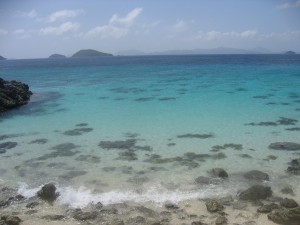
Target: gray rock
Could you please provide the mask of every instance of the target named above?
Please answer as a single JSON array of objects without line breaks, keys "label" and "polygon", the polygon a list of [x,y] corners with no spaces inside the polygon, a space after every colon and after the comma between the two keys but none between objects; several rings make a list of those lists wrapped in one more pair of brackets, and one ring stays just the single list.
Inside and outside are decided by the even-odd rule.
[{"label": "gray rock", "polygon": [[244,175],[245,178],[249,180],[262,181],[268,181],[269,179],[269,175],[266,173],[262,172],[258,170],[251,170],[253,171],[246,172]]},{"label": "gray rock", "polygon": [[5,224],[10,225],[18,225],[20,224],[22,220],[17,216],[7,215],[9,216],[1,216],[1,220],[5,222]]},{"label": "gray rock", "polygon": [[295,200],[287,198],[284,198],[281,202],[280,200],[280,205],[286,208],[295,208],[299,206],[297,202]]},{"label": "gray rock", "polygon": [[37,192],[37,196],[40,198],[49,202],[54,202],[59,195],[60,194],[56,192],[56,188],[54,184],[53,183],[49,183],[45,185],[41,188],[41,190]]},{"label": "gray rock", "polygon": [[172,209],[170,210],[179,209],[179,206],[175,204],[170,202],[166,202],[164,206],[165,206],[166,209]]},{"label": "gray rock", "polygon": [[113,219],[113,220],[107,222],[106,225],[124,225],[124,222],[121,220],[117,219]]},{"label": "gray rock", "polygon": [[290,225],[299,225],[300,217],[300,207],[299,207],[291,209],[283,208],[282,208],[274,210],[272,213],[268,214],[268,219],[274,222],[279,224]]},{"label": "gray rock", "polygon": [[276,143],[271,143],[269,146],[270,149],[276,150],[280,150],[295,151],[300,150],[300,144],[291,142],[274,142]]},{"label": "gray rock", "polygon": [[226,217],[222,216],[221,216],[217,218],[215,222],[216,225],[223,225],[227,224],[228,221]]},{"label": "gray rock", "polygon": [[46,215],[41,218],[48,220],[55,221],[63,220],[65,217],[64,215],[53,214],[55,215]]},{"label": "gray rock", "polygon": [[269,213],[273,211],[275,209],[281,208],[280,207],[280,206],[274,203],[270,203],[272,204],[268,204],[264,205],[257,209],[257,212],[262,213]]},{"label": "gray rock", "polygon": [[243,191],[239,194],[239,198],[243,200],[247,200],[254,201],[262,199],[266,199],[266,198],[271,196],[272,195],[272,191],[270,187],[259,185],[255,185],[251,187],[244,191]]},{"label": "gray rock", "polygon": [[214,168],[210,170],[209,173],[214,176],[216,177],[223,178],[228,178],[228,174],[227,173],[224,169],[220,168]]},{"label": "gray rock", "polygon": [[202,185],[206,185],[211,183],[211,178],[202,176],[200,176],[196,178],[195,181],[196,183]]},{"label": "gray rock", "polygon": [[97,213],[96,211],[86,212],[79,211],[75,213],[73,217],[74,219],[82,221],[89,220],[93,220],[97,217]]},{"label": "gray rock", "polygon": [[224,206],[216,200],[209,200],[205,203],[207,210],[208,211],[212,213],[215,212],[219,212],[223,210],[224,208]]},{"label": "gray rock", "polygon": [[190,224],[193,225],[207,225],[207,224],[200,221],[194,221]]},{"label": "gray rock", "polygon": [[281,189],[281,193],[285,194],[294,195],[293,189],[290,187],[285,187]]}]

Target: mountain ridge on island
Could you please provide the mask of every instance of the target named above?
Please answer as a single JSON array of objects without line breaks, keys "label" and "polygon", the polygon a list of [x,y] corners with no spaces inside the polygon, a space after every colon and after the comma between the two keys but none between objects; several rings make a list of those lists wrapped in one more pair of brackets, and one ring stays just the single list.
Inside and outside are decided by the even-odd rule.
[{"label": "mountain ridge on island", "polygon": [[0,60],[6,60],[6,58],[0,55]]},{"label": "mountain ridge on island", "polygon": [[290,55],[295,55],[297,53],[293,51],[288,51],[283,54]]},{"label": "mountain ridge on island", "polygon": [[53,54],[48,57],[49,58],[66,58],[66,56],[61,54]]},{"label": "mountain ridge on island", "polygon": [[91,49],[84,49],[80,50],[71,56],[72,58],[89,57],[102,57],[113,56],[112,54],[106,53]]}]

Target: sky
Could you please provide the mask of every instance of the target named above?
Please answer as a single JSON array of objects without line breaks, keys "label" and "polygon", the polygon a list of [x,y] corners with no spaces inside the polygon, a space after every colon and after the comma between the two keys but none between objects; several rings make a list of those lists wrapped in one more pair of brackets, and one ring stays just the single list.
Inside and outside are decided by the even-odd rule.
[{"label": "sky", "polygon": [[150,52],[173,50],[207,49],[221,47],[249,49],[264,48],[274,52],[280,52],[292,50],[300,53],[300,0],[0,0],[0,55],[9,58],[45,58],[55,53],[70,56],[81,49],[93,49],[104,52],[116,54],[120,51],[131,50]]}]

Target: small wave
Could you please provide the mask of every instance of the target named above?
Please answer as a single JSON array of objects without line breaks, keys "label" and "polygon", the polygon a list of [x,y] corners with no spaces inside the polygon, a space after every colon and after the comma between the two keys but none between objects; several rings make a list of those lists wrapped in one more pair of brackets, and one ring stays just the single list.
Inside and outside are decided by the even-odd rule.
[{"label": "small wave", "polygon": [[[149,188],[141,193],[134,191],[135,190],[117,191],[119,190],[102,193],[95,193],[91,190],[85,187],[76,188],[72,187],[62,187],[57,184],[57,191],[61,193],[57,201],[60,204],[66,204],[73,208],[85,208],[88,204],[100,202],[104,205],[117,204],[117,203],[130,202],[143,203],[150,202],[155,203],[160,205],[168,201],[176,203],[181,201],[194,199],[217,198],[223,197],[229,195],[235,195],[239,189],[237,185],[230,185],[225,187],[222,185],[214,185],[204,186],[198,189],[192,190],[169,190],[162,186],[161,185],[153,186]],[[41,189],[42,185],[38,187],[34,188],[29,188],[29,186],[25,184],[21,184],[17,192],[27,198],[32,197],[36,195],[37,191]]]}]

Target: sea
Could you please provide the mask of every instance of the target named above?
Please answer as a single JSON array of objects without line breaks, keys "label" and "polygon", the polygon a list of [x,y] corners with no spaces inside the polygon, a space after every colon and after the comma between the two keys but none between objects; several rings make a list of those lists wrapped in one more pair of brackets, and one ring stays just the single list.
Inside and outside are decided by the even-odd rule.
[{"label": "sea", "polygon": [[[252,170],[259,170],[269,175],[269,181],[263,181],[264,185],[270,186],[275,194],[288,185],[295,193],[294,199],[300,199],[300,177],[286,172],[290,161],[299,157],[299,151],[274,150],[269,147],[271,143],[282,142],[300,143],[300,55],[281,55],[190,55],[168,56],[123,56],[84,58],[0,60],[0,77],[6,80],[17,80],[28,84],[33,94],[28,104],[3,114],[0,118],[0,143],[13,142],[13,147],[0,154],[0,183],[17,188],[19,193],[26,197],[34,196],[44,184],[54,182],[60,193],[58,203],[67,204],[71,207],[85,207],[90,203],[99,201],[105,205],[130,201],[140,203],[151,202],[157,204],[195,199],[218,198],[230,195],[235,196],[241,191],[253,185],[253,181],[246,179],[243,174]],[[228,179],[207,184],[197,182],[198,177],[212,177],[210,171],[214,168],[223,168],[228,174]]]}]

